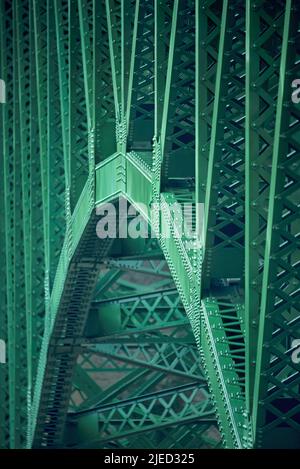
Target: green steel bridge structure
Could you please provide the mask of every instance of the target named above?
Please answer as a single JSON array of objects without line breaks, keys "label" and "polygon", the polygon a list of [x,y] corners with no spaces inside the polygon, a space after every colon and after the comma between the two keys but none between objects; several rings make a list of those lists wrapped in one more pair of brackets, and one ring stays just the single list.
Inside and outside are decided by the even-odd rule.
[{"label": "green steel bridge structure", "polygon": [[[0,193],[1,227],[0,340],[6,347],[6,361],[0,364],[0,448],[300,448],[300,293],[300,99],[295,88],[300,77],[300,3],[296,0],[0,0],[0,74],[2,90],[0,108]],[[118,214],[117,234],[135,218],[122,218],[121,203],[135,208],[155,237],[97,237],[97,227],[109,202]],[[190,205],[196,230],[179,230],[180,219],[172,209],[174,203]],[[143,207],[156,207],[154,219]]]}]

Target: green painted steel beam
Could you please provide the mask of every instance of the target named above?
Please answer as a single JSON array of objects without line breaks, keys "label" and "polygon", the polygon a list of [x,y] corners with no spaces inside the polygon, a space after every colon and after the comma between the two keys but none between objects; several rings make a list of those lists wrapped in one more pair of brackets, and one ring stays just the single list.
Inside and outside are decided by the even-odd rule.
[{"label": "green painted steel beam", "polygon": [[[82,434],[80,428],[88,416],[94,420],[94,415],[99,419],[100,429],[100,435],[88,435],[89,440],[88,445],[94,446],[95,440],[99,443],[104,443],[112,438],[117,439],[143,432],[160,428],[171,425],[173,419],[178,422],[191,421],[195,419],[203,422],[207,421],[213,423],[214,419],[209,402],[205,398],[191,406],[190,403],[194,400],[195,393],[201,392],[201,388],[194,384],[189,383],[181,386],[162,390],[138,396],[128,399],[94,407],[94,408],[69,414],[69,421],[67,435],[66,434],[68,443],[71,447],[75,444],[85,447],[88,443],[84,441],[84,433]],[[168,409],[160,411],[159,407],[164,408],[164,401],[169,402]],[[174,412],[172,406],[180,408],[180,411]],[[128,415],[124,421],[123,414]],[[76,427],[80,433],[76,435]],[[181,399],[183,400],[180,406]],[[71,436],[70,440],[68,434]]]}]

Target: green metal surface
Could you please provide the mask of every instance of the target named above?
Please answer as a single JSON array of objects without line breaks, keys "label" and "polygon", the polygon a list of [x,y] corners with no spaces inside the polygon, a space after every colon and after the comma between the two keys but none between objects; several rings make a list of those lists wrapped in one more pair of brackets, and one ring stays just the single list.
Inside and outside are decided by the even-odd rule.
[{"label": "green metal surface", "polygon": [[[0,85],[5,82],[5,103],[0,102],[0,189],[1,233],[0,339],[6,343],[7,361],[0,364],[0,448],[139,448],[267,448],[300,447],[300,363],[295,354],[300,337],[299,241],[300,147],[300,105],[292,96],[292,81],[300,78],[300,8],[297,0],[165,0],[0,0]],[[132,221],[123,218],[122,205],[136,208],[157,237],[136,239],[119,236]],[[116,239],[98,239],[97,230],[101,210],[111,203],[117,216]],[[181,221],[173,209],[175,204],[189,204],[196,233],[187,230],[178,236]],[[149,208],[155,203],[161,206],[151,218]],[[198,202],[205,204],[203,212],[195,210]]]}]

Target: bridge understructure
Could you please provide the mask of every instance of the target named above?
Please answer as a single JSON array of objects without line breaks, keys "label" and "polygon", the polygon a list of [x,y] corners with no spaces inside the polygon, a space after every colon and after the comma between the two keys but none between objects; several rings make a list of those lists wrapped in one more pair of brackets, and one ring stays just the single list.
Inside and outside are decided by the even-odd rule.
[{"label": "bridge understructure", "polygon": [[[300,104],[292,96],[292,82],[300,77],[300,6],[298,0],[34,0],[0,0],[0,76],[5,84],[6,102],[0,105],[0,172],[1,236],[0,337],[6,344],[7,363],[0,364],[0,448],[300,448],[300,366],[296,347],[300,341],[300,253],[299,249],[300,157]],[[196,229],[179,231],[180,220],[173,209],[175,204],[189,204]],[[108,206],[116,213],[116,237],[99,237],[99,222],[103,226]],[[135,227],[146,226],[147,236],[133,237],[119,236],[134,221],[133,207],[141,217]],[[132,211],[130,217],[124,217],[121,205]]]}]

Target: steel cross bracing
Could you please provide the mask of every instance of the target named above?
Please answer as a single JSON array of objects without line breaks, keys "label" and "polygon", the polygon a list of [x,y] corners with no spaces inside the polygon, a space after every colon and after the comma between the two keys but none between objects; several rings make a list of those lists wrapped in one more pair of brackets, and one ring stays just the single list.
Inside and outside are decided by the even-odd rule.
[{"label": "steel cross bracing", "polygon": [[[1,231],[0,339],[6,342],[7,362],[0,365],[0,447],[118,447],[123,448],[220,447],[234,448],[300,446],[300,368],[293,345],[300,339],[299,260],[300,103],[292,99],[292,81],[300,78],[300,12],[297,0],[171,0],[0,0],[0,77],[6,84],[6,104],[0,104],[0,127],[1,183],[0,187]],[[162,204],[161,214],[153,220],[143,209],[141,213],[157,235],[156,239],[100,240],[96,234],[99,209],[111,201],[119,211],[118,197],[130,204]],[[195,226],[203,230],[178,237],[178,220],[171,209],[174,202],[191,204]],[[203,216],[194,209],[197,202],[205,203]],[[162,236],[167,226],[171,237]]]},{"label": "steel cross bracing", "polygon": [[[81,340],[82,351],[78,359],[64,442],[67,447],[124,447],[141,446],[151,448],[157,445],[166,427],[173,434],[180,425],[184,430],[184,435],[189,434],[187,423],[192,425],[190,440],[185,439],[169,440],[168,447],[183,445],[195,444],[193,434],[196,429],[197,446],[210,447],[220,446],[220,437],[216,431],[214,411],[208,393],[206,381],[201,370],[199,355],[185,313],[165,262],[158,260],[147,265],[148,261],[131,260],[132,271],[128,269],[118,272],[107,286],[105,295],[111,297],[101,301],[97,289],[92,303],[91,314],[86,324],[85,336]],[[131,290],[130,294],[124,295],[124,284]],[[154,293],[146,293],[150,286],[158,290]],[[144,438],[140,441],[134,437],[138,434]],[[104,270],[99,281],[107,275]],[[159,282],[163,289],[157,289]]]}]

